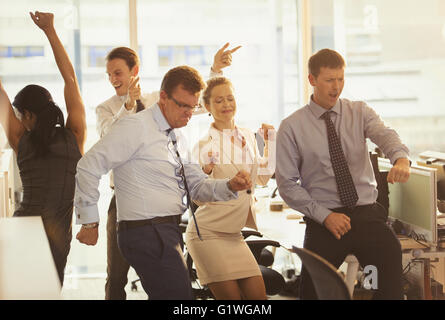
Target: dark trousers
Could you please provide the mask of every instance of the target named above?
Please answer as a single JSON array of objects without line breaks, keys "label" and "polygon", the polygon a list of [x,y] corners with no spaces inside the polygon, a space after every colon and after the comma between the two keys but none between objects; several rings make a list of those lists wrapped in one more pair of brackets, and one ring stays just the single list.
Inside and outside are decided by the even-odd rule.
[{"label": "dark trousers", "polygon": [[129,229],[118,230],[118,239],[119,247],[124,257],[135,270],[140,278],[142,285],[150,300],[189,300],[193,299],[191,284],[185,262],[183,256],[183,240],[181,231],[179,227],[176,223],[170,222],[136,227]]},{"label": "dark trousers", "polygon": [[[328,229],[313,220],[306,218],[306,229],[304,247],[316,253],[326,259],[337,268],[341,265],[348,254],[354,254],[362,266],[373,265],[377,268],[378,282],[378,287],[374,294],[374,299],[402,299],[402,256],[400,243],[393,232],[386,224],[387,212],[380,204],[376,203],[371,205],[359,206],[352,210],[345,208],[330,209],[334,212],[343,213],[349,216],[351,220],[351,230],[338,241]],[[300,299],[317,299],[316,293],[308,272],[303,266],[301,276]]]},{"label": "dark trousers", "polygon": [[105,287],[105,300],[125,300],[126,296],[125,287],[128,280],[127,275],[130,267],[127,261],[122,256],[117,243],[117,233],[116,229],[117,219],[117,213],[115,196],[114,194],[109,204],[107,223],[107,277]]}]

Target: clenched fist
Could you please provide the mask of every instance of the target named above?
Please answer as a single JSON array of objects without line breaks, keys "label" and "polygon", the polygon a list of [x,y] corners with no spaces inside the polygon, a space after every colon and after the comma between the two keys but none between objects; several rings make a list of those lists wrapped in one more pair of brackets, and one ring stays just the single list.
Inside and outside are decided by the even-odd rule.
[{"label": "clenched fist", "polygon": [[250,175],[249,173],[243,170],[240,170],[230,181],[229,179],[230,189],[233,191],[250,190],[252,186]]},{"label": "clenched fist", "polygon": [[98,240],[98,228],[84,228],[82,227],[75,238],[81,243],[92,246],[96,245],[96,244]]},{"label": "clenched fist", "polygon": [[340,240],[342,236],[344,236],[351,229],[350,218],[346,215],[342,213],[331,212],[326,218],[323,223],[326,228],[332,233],[337,240]]},{"label": "clenched fist", "polygon": [[396,183],[398,182],[403,183],[407,182],[410,176],[410,161],[405,158],[401,158],[396,161],[394,165],[389,172],[387,177],[387,181],[390,183]]},{"label": "clenched fist", "polygon": [[41,29],[46,32],[47,31],[54,28],[54,15],[51,13],[47,13],[43,12],[35,11],[35,13],[30,12],[30,15],[35,24]]}]

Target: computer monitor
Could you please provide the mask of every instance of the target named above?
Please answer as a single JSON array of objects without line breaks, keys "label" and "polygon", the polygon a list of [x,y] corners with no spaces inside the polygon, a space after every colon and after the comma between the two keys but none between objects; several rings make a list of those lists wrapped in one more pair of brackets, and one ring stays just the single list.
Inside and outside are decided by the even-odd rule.
[{"label": "computer monitor", "polygon": [[[403,225],[407,235],[413,234],[412,231],[431,246],[437,246],[437,221],[436,217],[437,209],[437,170],[433,168],[424,167],[412,165],[410,177],[407,183],[402,183],[388,184],[389,196],[389,219],[393,221],[397,218]],[[378,158],[379,171],[389,171],[392,166],[388,159]]]},{"label": "computer monitor", "polygon": [[[432,151],[426,151],[419,154],[420,160],[417,161],[417,165],[422,166],[433,168],[437,169],[437,196],[439,200],[445,200],[445,153],[438,152]],[[441,209],[439,206],[439,210]]]}]

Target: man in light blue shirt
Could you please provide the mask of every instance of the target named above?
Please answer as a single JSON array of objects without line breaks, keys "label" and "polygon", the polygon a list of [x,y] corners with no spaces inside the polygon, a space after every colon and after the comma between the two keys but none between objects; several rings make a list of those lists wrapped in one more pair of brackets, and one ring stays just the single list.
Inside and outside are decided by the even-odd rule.
[{"label": "man in light blue shirt", "polygon": [[[386,225],[387,211],[376,202],[377,196],[376,182],[366,143],[367,138],[374,142],[392,162],[393,166],[388,175],[388,182],[406,182],[409,177],[409,169],[408,150],[395,131],[387,127],[376,113],[362,101],[352,101],[340,98],[344,83],[344,60],[337,52],[324,48],[310,58],[309,65],[309,80],[314,89],[310,103],[282,121],[277,136],[277,155],[276,178],[280,194],[289,206],[305,214],[306,228],[304,247],[320,255],[338,268],[348,254],[355,254],[362,266],[375,265],[378,271],[378,288],[373,298],[382,299],[401,299],[401,251],[399,242],[392,232]],[[315,299],[316,295],[307,271],[303,268],[302,272],[301,299]]]},{"label": "man in light blue shirt", "polygon": [[115,123],[111,129],[79,162],[77,168],[75,202],[77,223],[83,225],[76,238],[82,243],[93,245],[97,243],[99,218],[97,204],[99,197],[98,187],[101,176],[113,169],[117,207],[118,233],[118,244],[123,256],[136,271],[141,279],[142,284],[150,299],[192,299],[190,280],[182,255],[183,240],[178,224],[188,205],[187,195],[196,200],[203,201],[227,201],[237,197],[237,192],[251,187],[250,175],[242,170],[233,179],[213,180],[204,174],[198,164],[190,161],[181,135],[175,128],[185,127],[198,104],[200,93],[205,85],[200,75],[195,69],[185,66],[170,69],[164,77],[161,87],[159,102],[146,110],[126,117]]}]

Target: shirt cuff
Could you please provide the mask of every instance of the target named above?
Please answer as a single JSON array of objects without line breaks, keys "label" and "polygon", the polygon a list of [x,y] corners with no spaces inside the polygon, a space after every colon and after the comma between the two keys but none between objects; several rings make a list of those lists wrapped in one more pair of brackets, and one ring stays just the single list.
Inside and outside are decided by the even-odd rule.
[{"label": "shirt cuff", "polygon": [[77,207],[75,208],[76,216],[76,224],[81,224],[94,223],[99,222],[99,217],[97,204],[85,207]]},{"label": "shirt cuff", "polygon": [[393,166],[397,160],[401,158],[404,158],[409,160],[411,166],[411,160],[409,158],[408,154],[402,151],[398,151],[391,156],[390,161]]},{"label": "shirt cuff", "polygon": [[225,179],[225,187],[226,191],[224,195],[224,197],[230,199],[228,200],[237,199],[238,197],[238,193],[239,192],[230,190],[228,186],[228,181],[229,183],[230,179]]},{"label": "shirt cuff", "polygon": [[332,211],[324,207],[320,206],[316,205],[318,206],[314,209],[312,216],[309,218],[311,218],[320,224],[323,225],[324,221],[327,217],[328,215],[332,213]]},{"label": "shirt cuff", "polygon": [[125,103],[123,103],[121,107],[114,117],[116,121],[118,119],[124,115],[124,114],[127,115],[134,113],[134,109],[136,108],[133,108],[129,110],[125,107]]},{"label": "shirt cuff", "polygon": [[218,77],[219,76],[223,76],[223,72],[222,70],[219,72],[214,72],[212,68],[210,70],[210,78]]}]

